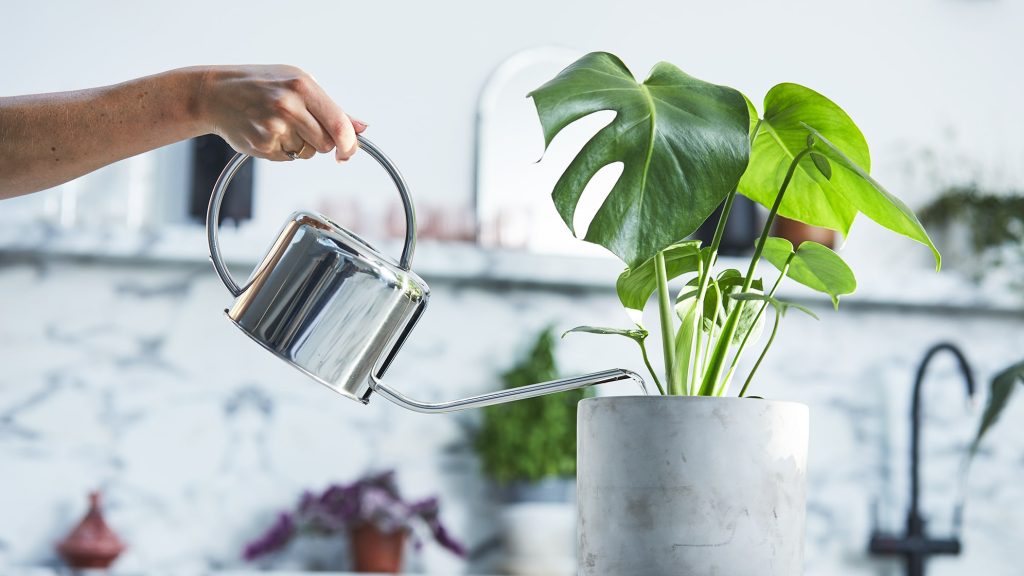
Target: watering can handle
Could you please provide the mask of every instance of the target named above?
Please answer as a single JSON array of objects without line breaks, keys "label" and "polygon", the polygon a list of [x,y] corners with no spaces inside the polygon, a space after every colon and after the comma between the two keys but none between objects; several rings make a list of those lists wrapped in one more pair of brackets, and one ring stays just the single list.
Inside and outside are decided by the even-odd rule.
[{"label": "watering can handle", "polygon": [[[227,164],[215,183],[211,196],[206,219],[206,229],[211,259],[218,275],[230,292],[237,298],[243,291],[231,276],[221,255],[218,238],[218,224],[221,204],[231,181],[239,169],[251,156],[239,152]],[[416,231],[415,210],[405,181],[395,165],[391,161],[378,147],[362,135],[357,135],[361,150],[365,150],[373,158],[385,169],[395,185],[401,197],[405,214],[406,226],[406,233],[400,265],[404,270],[410,270],[411,264],[415,249]]]}]

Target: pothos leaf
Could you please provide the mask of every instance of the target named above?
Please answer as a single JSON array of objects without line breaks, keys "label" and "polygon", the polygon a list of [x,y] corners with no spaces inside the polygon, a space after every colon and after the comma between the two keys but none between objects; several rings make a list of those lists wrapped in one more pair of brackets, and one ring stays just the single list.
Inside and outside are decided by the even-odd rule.
[{"label": "pothos leaf", "polygon": [[991,384],[989,397],[981,419],[980,425],[970,449],[970,455],[976,454],[982,440],[988,431],[993,427],[1008,404],[1010,398],[1017,384],[1024,384],[1024,360],[1005,369],[994,377]]},{"label": "pothos leaf", "polygon": [[837,309],[840,295],[853,293],[856,288],[856,279],[848,265],[832,250],[818,243],[811,241],[803,241],[794,253],[790,242],[784,238],[769,237],[766,241],[762,256],[780,270],[784,269],[788,259],[789,265],[786,275],[801,284],[830,296]]},{"label": "pothos leaf", "polygon": [[616,111],[615,118],[583,147],[556,183],[552,195],[557,210],[568,227],[574,231],[573,218],[584,188],[598,170],[611,164],[622,163],[622,173],[589,225],[584,240],[606,247],[632,268],[640,265],[660,251],[694,232],[735,187],[746,166],[749,153],[749,116],[742,94],[731,88],[711,84],[691,77],[667,62],[657,64],[643,83],[638,83],[625,65],[613,54],[594,52],[581,58],[531,94],[543,127],[546,147],[563,128],[587,115],[604,110]]}]

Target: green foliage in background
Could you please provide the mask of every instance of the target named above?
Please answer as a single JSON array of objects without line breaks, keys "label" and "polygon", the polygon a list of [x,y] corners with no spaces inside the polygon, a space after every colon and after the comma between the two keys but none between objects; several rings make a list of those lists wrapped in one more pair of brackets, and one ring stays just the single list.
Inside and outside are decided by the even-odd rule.
[{"label": "green foliage in background", "polygon": [[955,222],[965,223],[969,229],[972,249],[978,256],[987,249],[1008,245],[1024,247],[1024,196],[1017,194],[998,195],[982,191],[975,185],[951,187],[943,191],[941,196],[921,210],[921,220],[930,225],[947,226]]},{"label": "green foliage in background", "polygon": [[[577,403],[586,396],[584,390],[574,390],[484,408],[482,427],[475,439],[475,447],[481,459],[485,474],[499,483],[522,482],[534,482],[550,477],[573,477],[576,472],[576,439]],[[502,376],[505,387],[510,388],[558,379],[558,372],[554,353],[556,338],[549,327],[541,332],[524,357]]]},{"label": "green foliage in background", "polygon": [[[616,116],[582,147],[556,183],[551,195],[557,212],[575,234],[574,215],[582,193],[593,175],[604,166],[621,163],[623,172],[589,224],[583,239],[605,247],[627,264],[615,288],[634,326],[629,328],[582,326],[569,331],[624,336],[638,343],[654,382],[663,394],[717,396],[728,394],[741,357],[757,345],[769,306],[775,311],[772,331],[738,393],[743,397],[779,329],[779,320],[787,310],[809,311],[775,296],[784,277],[827,295],[838,308],[840,296],[854,292],[856,282],[853,272],[832,249],[810,241],[794,247],[788,241],[768,236],[777,215],[847,234],[858,213],[931,249],[938,270],[941,256],[913,211],[869,175],[871,161],[866,140],[846,111],[824,96],[798,84],[782,83],[767,91],[760,116],[752,102],[734,89],[701,81],[662,61],[639,83],[620,59],[609,53],[595,52],[582,57],[532,93],[547,147],[566,126],[596,111],[614,111]],[[715,270],[719,246],[736,194],[742,194],[770,209],[747,270]],[[644,343],[649,332],[641,315],[652,295],[656,295],[664,366],[660,371],[653,368]],[[684,240],[706,221],[719,205],[723,209],[710,245]],[[759,277],[762,258],[780,271],[771,282]],[[668,282],[680,276],[687,280],[678,294],[670,295]]]},{"label": "green foliage in background", "polygon": [[1018,385],[1024,385],[1024,360],[1008,367],[996,375],[991,382],[988,400],[981,419],[980,425],[970,449],[972,457],[977,451],[983,439],[996,423],[1009,402],[1012,395]]}]

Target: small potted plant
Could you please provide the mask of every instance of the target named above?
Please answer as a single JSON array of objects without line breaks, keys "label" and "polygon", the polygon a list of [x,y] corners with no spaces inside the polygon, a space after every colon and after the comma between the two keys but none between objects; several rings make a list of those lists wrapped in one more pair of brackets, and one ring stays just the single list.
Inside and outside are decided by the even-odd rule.
[{"label": "small potted plant", "polygon": [[305,492],[294,510],[280,513],[274,523],[260,536],[246,545],[242,556],[249,562],[282,550],[296,538],[304,534],[327,536],[342,534],[349,536],[355,572],[400,573],[406,538],[411,538],[418,547],[421,543],[419,532],[427,531],[438,544],[460,557],[464,554],[463,546],[450,536],[439,520],[439,506],[437,498],[429,498],[411,503],[404,501],[397,488],[392,471],[366,477],[347,485],[331,485],[319,494]]},{"label": "small potted plant", "polygon": [[[767,92],[761,112],[738,90],[701,81],[662,61],[642,83],[612,54],[591,52],[531,93],[548,146],[567,125],[598,111],[614,111],[616,116],[584,145],[553,186],[552,199],[562,219],[574,233],[576,207],[594,173],[609,165],[621,165],[621,174],[586,228],[584,240],[606,247],[627,265],[616,281],[616,291],[633,324],[625,327],[578,327],[571,331],[623,336],[636,342],[661,396],[591,398],[580,402],[578,421],[578,563],[586,576],[697,574],[792,576],[802,573],[808,416],[805,405],[750,397],[756,373],[778,333],[781,318],[788,310],[811,311],[779,298],[777,287],[787,278],[827,295],[835,305],[857,287],[853,272],[831,248],[809,240],[795,245],[770,233],[778,216],[847,234],[858,213],[931,249],[938,269],[939,253],[913,212],[869,175],[870,158],[866,141],[850,117],[827,97],[798,84],[782,83]],[[717,266],[722,234],[738,193],[770,209],[745,270]],[[642,312],[655,294],[662,362],[656,369],[647,352],[648,328]],[[720,207],[715,233],[708,244],[686,239]],[[741,360],[754,353],[752,367],[743,375]],[[669,282],[677,278],[682,289],[670,294]],[[778,270],[769,274],[762,262]]]},{"label": "small potted plant", "polygon": [[[586,395],[583,389],[485,408],[482,424],[473,441],[486,476],[495,482],[504,502],[502,516],[504,547],[504,567],[509,573],[523,575],[540,574],[550,576],[575,574],[575,560],[573,550],[575,508],[570,502],[576,471],[576,405]],[[555,355],[556,338],[550,327],[540,332],[530,348],[518,363],[502,374],[503,383],[508,388],[559,378]]]}]

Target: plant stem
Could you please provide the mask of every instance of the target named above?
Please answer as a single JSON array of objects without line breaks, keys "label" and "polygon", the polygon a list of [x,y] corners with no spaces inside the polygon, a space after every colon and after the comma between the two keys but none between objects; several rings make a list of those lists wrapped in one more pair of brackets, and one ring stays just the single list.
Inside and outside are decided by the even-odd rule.
[{"label": "plant stem", "polygon": [[[691,330],[693,336],[688,357],[689,365],[685,367],[687,375],[687,385],[685,391],[687,395],[692,395],[692,391],[700,369],[700,361],[699,354],[703,332],[702,328],[703,308],[703,300],[704,294],[701,290],[696,297]],[[704,269],[704,262],[698,253],[698,278],[702,279],[706,277],[710,277],[710,262],[707,270]],[[709,261],[713,257],[709,255]]]},{"label": "plant stem", "polygon": [[[697,356],[702,348],[706,350],[710,349],[713,342],[712,334],[708,334],[708,344],[704,347],[704,333],[701,325],[703,314],[704,299],[717,259],[718,252],[725,228],[728,219],[737,193],[735,188],[727,197],[723,205],[711,244],[706,265],[698,274],[699,279],[697,292],[696,309],[699,313],[695,315],[694,343],[692,347],[691,359],[692,365],[691,375],[687,389],[687,394],[694,395],[698,387],[697,382],[699,377],[703,375],[703,369],[706,362],[706,354],[701,358]],[[703,263],[702,258],[699,263]]]},{"label": "plant stem", "polygon": [[778,330],[781,313],[779,310],[776,310],[772,331],[768,340],[757,360],[755,364],[752,368],[739,393],[739,397],[744,397],[750,384],[752,381],[754,375],[764,359],[776,336]]},{"label": "plant stem", "polygon": [[[765,300],[754,317],[747,332],[741,342],[734,356],[729,369],[725,378],[722,382],[722,391],[724,394],[725,389],[733,376],[738,365],[738,361],[744,350],[751,336],[754,327],[760,319],[769,304],[768,300]],[[775,293],[781,282],[787,273],[795,253],[791,253],[787,259],[779,276],[767,296],[772,297]],[[772,337],[774,337],[774,328],[773,333]],[[744,389],[747,387],[745,383]],[[747,384],[749,384],[748,378]]]},{"label": "plant stem", "polygon": [[659,251],[655,256],[657,287],[658,291],[660,324],[664,356],[666,379],[670,386],[670,393],[680,395],[681,391],[673,378],[673,368],[675,361],[674,338],[674,324],[672,320],[672,308],[670,302],[665,259],[663,252]]},{"label": "plant stem", "polygon": [[[722,390],[726,389],[718,381],[725,364],[725,357],[738,325],[739,316],[742,312],[745,302],[741,300],[736,303],[726,322],[712,357],[713,368],[706,373],[700,392],[711,394],[713,390]],[[806,148],[795,156],[789,167],[755,248],[744,282],[742,292],[748,292],[753,282],[753,276],[761,256],[772,225],[780,207],[785,193],[798,165],[802,158],[810,152],[810,148]]]},{"label": "plant stem", "polygon": [[666,395],[665,389],[656,374],[656,372],[650,362],[644,340],[639,340],[638,343],[641,349],[644,362],[652,377],[661,395]]},{"label": "plant stem", "polygon": [[795,156],[790,165],[766,221],[760,237],[755,248],[755,252],[749,265],[743,288],[744,292],[748,291],[752,283],[757,264],[762,254],[764,246],[771,230],[772,225],[780,208],[785,193],[799,163],[812,149],[806,148]]}]

